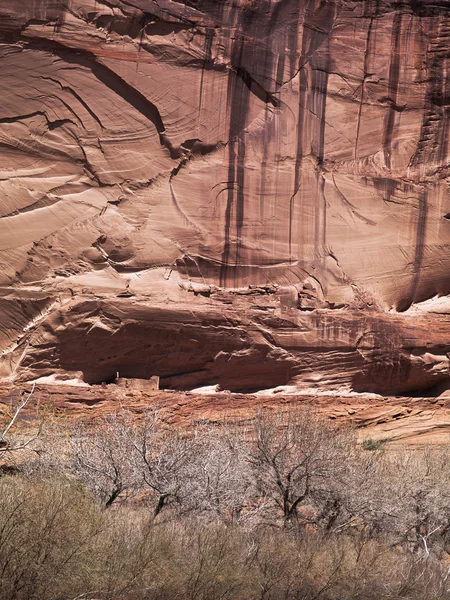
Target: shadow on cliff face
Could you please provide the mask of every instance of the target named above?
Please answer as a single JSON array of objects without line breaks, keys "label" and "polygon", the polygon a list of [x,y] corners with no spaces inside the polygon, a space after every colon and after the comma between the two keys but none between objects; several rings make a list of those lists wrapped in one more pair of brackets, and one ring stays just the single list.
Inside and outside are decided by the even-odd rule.
[{"label": "shadow on cliff face", "polygon": [[[71,0],[8,0],[1,2],[0,9],[0,39],[8,40],[15,37],[26,25],[47,24],[53,24],[56,33],[62,25],[66,18]],[[5,16],[2,15],[3,9],[5,10]]]},{"label": "shadow on cliff face", "polygon": [[406,348],[378,347],[368,351],[365,358],[365,363],[359,372],[352,378],[352,389],[357,392],[365,393],[369,392],[388,395],[409,396],[439,395],[445,389],[450,388],[450,373],[447,365],[442,366],[442,357],[427,353],[425,349],[408,351]]},{"label": "shadow on cliff face", "polygon": [[290,384],[302,389],[336,390],[346,386],[358,392],[372,392],[389,395],[413,394],[450,380],[446,327],[436,336],[428,333],[431,322],[426,321],[415,323],[413,331],[404,317],[377,313],[363,315],[356,311],[315,311],[298,316],[295,312],[285,314],[284,318],[264,313],[249,318],[243,304],[227,310],[223,305],[206,304],[177,307],[132,303],[117,299],[103,302],[89,300],[76,302],[51,315],[31,336],[17,372],[18,378],[29,380],[59,372],[69,377],[80,376],[89,384],[114,381],[118,371],[121,377],[145,379],[159,375],[161,388],[185,390],[217,384],[223,389],[235,392],[252,392]]},{"label": "shadow on cliff face", "polygon": [[366,359],[366,364],[354,377],[352,381],[352,389],[357,392],[368,392],[386,394],[402,394],[416,389],[419,383],[410,380],[412,364],[410,359],[400,351],[390,350],[374,350]]},{"label": "shadow on cliff face", "polygon": [[91,384],[114,381],[117,373],[126,378],[148,378],[154,375],[159,375],[161,388],[187,390],[202,386],[218,384],[224,389],[240,392],[248,392],[289,383],[291,364],[282,353],[274,351],[270,344],[255,343],[237,322],[233,322],[217,313],[205,320],[189,311],[163,310],[151,307],[139,308],[130,307],[93,309],[92,304],[87,303],[78,307],[78,311],[69,311],[64,317],[69,320],[66,327],[59,318],[46,330],[51,334],[39,342],[22,363],[21,367],[34,372],[38,376],[47,375],[60,369],[67,373],[82,373],[84,381]]}]

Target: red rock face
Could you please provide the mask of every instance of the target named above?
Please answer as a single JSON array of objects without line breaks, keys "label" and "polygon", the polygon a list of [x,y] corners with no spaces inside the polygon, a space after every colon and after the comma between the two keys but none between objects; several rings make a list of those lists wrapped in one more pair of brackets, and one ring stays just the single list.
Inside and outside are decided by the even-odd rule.
[{"label": "red rock face", "polygon": [[341,387],[397,394],[426,388],[449,378],[450,208],[448,178],[450,4],[436,1],[332,0],[194,0],[184,3],[166,0],[3,0],[0,6],[0,328],[0,377],[19,380],[51,375],[97,382],[113,378],[118,370],[126,377],[160,376],[163,386],[185,388],[217,383],[232,390],[254,390],[288,383],[300,387]]}]

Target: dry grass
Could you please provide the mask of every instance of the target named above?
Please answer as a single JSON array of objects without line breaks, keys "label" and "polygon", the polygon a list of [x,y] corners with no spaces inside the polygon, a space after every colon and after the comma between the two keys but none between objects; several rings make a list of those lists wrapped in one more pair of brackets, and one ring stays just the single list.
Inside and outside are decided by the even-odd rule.
[{"label": "dry grass", "polygon": [[10,458],[0,475],[0,600],[139,600],[221,600],[311,600],[450,599],[449,571],[444,565],[450,527],[450,468],[447,449],[385,453],[382,448],[368,449],[357,443],[353,431],[339,429],[318,419],[313,413],[298,410],[281,413],[272,412],[256,414],[249,430],[228,425],[206,426],[184,432],[162,426],[155,411],[136,421],[127,413],[102,419],[94,430],[83,426],[47,429],[31,447],[2,455]]}]

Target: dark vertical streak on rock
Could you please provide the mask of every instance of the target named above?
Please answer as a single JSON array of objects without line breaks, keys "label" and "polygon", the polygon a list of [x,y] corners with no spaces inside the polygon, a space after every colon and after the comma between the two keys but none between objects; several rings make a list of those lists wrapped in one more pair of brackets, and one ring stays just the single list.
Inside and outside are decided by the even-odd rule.
[{"label": "dark vertical streak on rock", "polygon": [[199,99],[199,103],[198,114],[200,120],[202,107],[203,97],[203,91],[204,77],[205,71],[211,63],[211,55],[212,43],[214,35],[214,29],[208,28],[205,33],[204,52],[204,61],[201,73],[200,82]]},{"label": "dark vertical streak on rock", "polygon": [[318,119],[318,129],[317,133],[312,140],[312,151],[316,155],[317,163],[317,200],[322,205],[316,207],[314,221],[314,243],[316,256],[320,255],[320,246],[325,246],[326,212],[326,204],[324,192],[325,183],[325,179],[322,172],[322,167],[324,156],[325,130],[326,122],[326,97],[328,84],[329,56],[325,56],[321,61],[323,70],[314,69],[312,73],[310,103],[309,110],[315,114]]},{"label": "dark vertical streak on rock", "polygon": [[303,127],[305,98],[308,84],[307,75],[303,67],[299,73],[299,94],[298,105],[297,128],[297,133],[296,156],[294,171],[294,188],[293,193],[290,199],[289,214],[288,242],[289,244],[289,259],[291,263],[293,259],[292,250],[293,224],[295,216],[295,199],[300,187],[301,171],[303,156]]},{"label": "dark vertical streak on rock", "polygon": [[[288,242],[289,248],[289,262],[294,261],[292,249],[293,226],[295,215],[295,199],[300,187],[302,160],[303,162],[303,138],[304,112],[305,100],[308,84],[307,74],[305,70],[305,65],[310,49],[309,30],[305,30],[305,23],[309,15],[308,12],[305,16],[303,26],[304,27],[300,59],[299,80],[299,95],[298,99],[297,130],[296,155],[294,171],[294,187],[292,195],[290,199],[289,212]],[[310,10],[311,12],[314,7],[312,3]]]},{"label": "dark vertical streak on rock", "polygon": [[[228,178],[229,186],[227,192],[227,204],[225,214],[224,247],[222,254],[220,277],[220,285],[227,287],[229,280],[229,268],[233,266],[233,285],[237,285],[238,268],[240,260],[244,214],[245,157],[245,133],[251,89],[251,81],[245,82],[230,71],[228,81],[227,104],[230,108],[228,168]],[[232,61],[234,65],[240,66],[244,49],[244,38],[234,41]],[[233,237],[231,231],[231,226],[233,211],[236,216],[234,242],[235,246],[234,259],[231,250],[233,243]]]},{"label": "dark vertical streak on rock", "polygon": [[427,195],[425,191],[419,193],[418,203],[419,201],[418,210],[418,221],[416,235],[414,261],[414,274],[411,286],[410,296],[411,302],[415,301],[419,285],[423,261],[425,245],[425,241],[427,221],[428,212]]},{"label": "dark vertical streak on rock", "polygon": [[[325,134],[326,118],[326,104],[328,83],[329,57],[329,55],[326,60],[327,64],[324,71],[314,72],[320,75],[317,82],[317,94],[319,122],[319,132],[318,141],[317,162],[318,170],[317,174],[319,193],[319,198],[322,203],[321,211],[316,211],[315,234],[316,245],[320,243],[323,249],[326,242],[326,220],[327,214],[325,192],[325,178],[323,174],[322,168],[324,157]],[[322,230],[320,233],[320,226]]]},{"label": "dark vertical streak on rock", "polygon": [[413,263],[413,276],[408,297],[399,303],[397,310],[401,312],[408,309],[412,303],[418,300],[418,294],[422,268],[425,248],[428,213],[427,193],[425,190],[419,192],[418,199],[418,209],[416,235]]},{"label": "dark vertical streak on rock", "polygon": [[[442,111],[440,127],[438,144],[437,149],[437,162],[439,166],[443,166],[447,160],[449,147],[448,131],[449,121],[449,114],[450,106],[443,106]],[[444,78],[443,83],[444,93],[450,97],[450,89],[449,82],[448,78]]]},{"label": "dark vertical streak on rock", "polygon": [[366,80],[369,74],[369,67],[371,55],[370,50],[374,25],[378,15],[378,6],[377,4],[374,14],[369,15],[370,19],[367,34],[364,54],[363,73],[363,79],[361,85],[360,101],[358,111],[357,123],[355,139],[354,158],[356,161],[357,157],[360,129],[364,99]]},{"label": "dark vertical streak on rock", "polygon": [[447,67],[449,58],[450,28],[447,19],[439,20],[439,26],[428,39],[427,59],[431,59],[428,75],[429,82],[424,105],[420,135],[416,150],[410,161],[410,168],[418,167],[424,169],[432,167],[435,162],[439,165],[444,161],[447,154],[448,144],[448,108],[450,104],[450,98],[449,79],[447,73]]},{"label": "dark vertical streak on rock", "polygon": [[[272,44],[264,53],[263,60],[263,73],[264,79],[270,80],[273,76],[275,56],[278,56],[276,66],[275,84],[278,85],[278,81],[282,81],[285,61],[285,54],[279,46],[279,40],[273,33],[276,29],[277,23],[280,17],[281,4],[276,4],[267,25],[266,35],[269,40],[273,39]],[[259,216],[262,224],[265,216],[266,186],[267,166],[269,160],[269,151],[272,135],[271,115],[268,104],[268,98],[264,112],[264,128],[262,132],[262,149],[263,153],[260,172],[259,211]]]},{"label": "dark vertical streak on rock", "polygon": [[436,58],[435,62],[434,85],[436,89],[432,99],[436,111],[440,118],[437,122],[438,128],[435,141],[437,146],[436,159],[438,166],[444,165],[448,154],[448,120],[450,105],[450,83],[448,75],[448,68],[450,60],[449,52],[450,38],[450,27],[447,20],[443,20],[440,24],[439,31],[439,46],[435,55]]},{"label": "dark vertical streak on rock", "polygon": [[285,56],[284,54],[280,54],[278,58],[277,65],[276,77],[276,81],[277,87],[281,85],[283,82],[285,66]]},{"label": "dark vertical streak on rock", "polygon": [[308,105],[309,110],[317,119],[311,144],[311,151],[316,157],[317,162],[316,177],[316,190],[317,205],[314,212],[314,244],[316,257],[323,256],[324,263],[322,267],[324,271],[326,257],[323,250],[326,244],[326,222],[327,216],[325,192],[325,179],[322,168],[324,159],[325,149],[326,107],[329,73],[331,69],[330,42],[330,34],[335,16],[334,10],[327,9],[321,17],[322,33],[313,35],[321,35],[320,50],[312,57],[310,62],[312,71],[311,80],[311,90]]},{"label": "dark vertical streak on rock", "polygon": [[270,137],[270,113],[268,105],[266,105],[264,113],[265,126],[263,132],[263,153],[260,174],[260,180],[259,209],[259,215],[262,222],[265,216],[265,206],[266,184],[266,172],[268,160]]},{"label": "dark vertical streak on rock", "polygon": [[[289,81],[294,77],[302,60],[302,56],[298,51],[298,39],[304,7],[301,2],[278,2],[273,9],[266,33],[266,38],[271,41],[269,50],[265,54],[263,76],[269,80],[275,79],[276,90],[284,83],[286,67],[288,72],[287,76]],[[273,134],[274,121],[268,119],[269,112],[266,108],[265,117],[265,122],[263,158],[261,171],[260,212],[262,222],[266,212],[264,207],[266,186],[266,170],[269,154],[269,144],[276,138]],[[291,256],[292,234],[292,214],[290,214],[289,245]],[[276,203],[277,199],[275,195],[273,211],[277,210]],[[292,206],[293,198],[290,202],[290,213],[292,213]],[[274,119],[278,118],[276,113]]]},{"label": "dark vertical streak on rock", "polygon": [[[242,232],[244,220],[245,200],[244,192],[245,176],[245,153],[246,149],[244,137],[239,137],[238,142],[238,151],[236,169],[237,188],[236,193],[237,200],[236,207],[236,245],[235,264],[237,268],[240,264],[240,254],[242,242]],[[238,284],[237,277],[238,273],[236,268],[235,273],[235,284]]]},{"label": "dark vertical streak on rock", "polygon": [[[297,138],[296,157],[293,193],[290,200],[289,219],[289,255],[292,262],[292,239],[293,225],[295,218],[295,200],[301,185],[301,171],[304,148],[304,113],[303,106],[307,106],[309,114],[313,114],[319,119],[318,134],[316,125],[313,129],[313,137],[311,141],[311,151],[316,154],[319,170],[323,162],[324,156],[326,97],[328,81],[328,72],[330,68],[329,37],[335,18],[335,4],[321,2],[316,9],[314,2],[309,5],[309,9],[305,15],[302,48],[299,75],[299,106],[297,128]],[[315,212],[322,213],[323,222],[320,243],[324,243],[326,215],[325,210],[325,201],[323,190],[325,183],[323,179],[320,185],[320,196],[322,203],[321,209]],[[308,83],[306,65],[308,61],[312,73],[311,80],[310,93],[308,94]],[[318,242],[319,238],[316,236],[314,241]],[[307,96],[309,101],[304,102]],[[326,43],[326,48],[321,48]]]},{"label": "dark vertical streak on rock", "polygon": [[388,92],[389,104],[384,122],[384,128],[382,144],[385,164],[388,169],[391,169],[391,156],[392,136],[395,123],[396,109],[399,83],[400,67],[400,49],[402,18],[402,14],[398,11],[394,16],[392,29],[391,42],[391,60],[389,72]]},{"label": "dark vertical streak on rock", "polygon": [[[277,89],[284,83],[286,68],[288,81],[293,79],[302,62],[303,50],[299,55],[298,40],[303,14],[305,9],[302,2],[279,2],[274,6],[267,33],[267,39],[272,38],[270,56],[270,62],[266,59],[264,72],[266,77],[271,79],[275,78],[275,84]],[[292,236],[293,202],[295,191],[290,200],[289,231],[289,253],[292,257]],[[261,174],[261,190],[265,190],[265,182],[267,158],[267,149],[265,145],[264,152],[264,162]],[[261,198],[261,215],[265,212],[263,206],[264,198]],[[272,138],[272,134],[265,136],[265,143]],[[275,66],[274,57],[278,58]],[[298,173],[300,166],[294,172]],[[268,127],[273,127],[271,122]],[[298,153],[296,162],[298,162]]]}]

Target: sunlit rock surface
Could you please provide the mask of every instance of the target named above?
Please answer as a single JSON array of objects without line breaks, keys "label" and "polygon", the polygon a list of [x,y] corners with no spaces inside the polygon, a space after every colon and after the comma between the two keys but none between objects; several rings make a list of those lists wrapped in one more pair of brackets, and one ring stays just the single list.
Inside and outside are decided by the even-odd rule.
[{"label": "sunlit rock surface", "polygon": [[327,0],[192,0],[185,3],[168,0],[1,0],[0,13],[0,377],[6,380],[29,380],[50,375],[96,383],[113,379],[118,370],[125,377],[161,376],[161,386],[184,389],[218,384],[225,389],[248,391],[288,384],[303,388],[340,388],[402,394],[441,385],[449,379],[450,323],[450,201],[449,197],[450,3],[445,1]]}]

